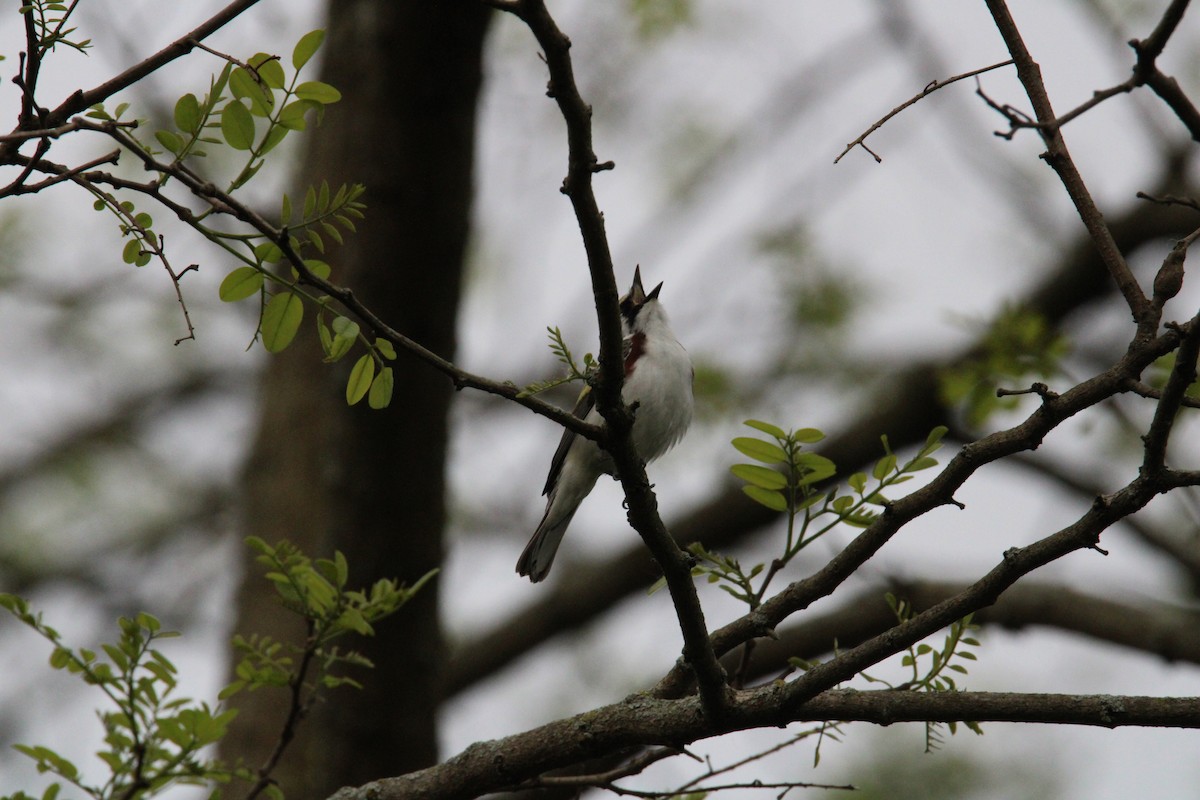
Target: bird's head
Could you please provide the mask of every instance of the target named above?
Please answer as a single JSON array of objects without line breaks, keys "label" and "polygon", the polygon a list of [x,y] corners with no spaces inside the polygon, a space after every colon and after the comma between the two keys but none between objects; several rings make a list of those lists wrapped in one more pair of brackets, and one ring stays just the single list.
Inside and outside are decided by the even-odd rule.
[{"label": "bird's head", "polygon": [[653,318],[661,317],[662,313],[658,297],[663,284],[660,282],[648,295],[644,289],[640,278],[640,266],[635,269],[635,275],[631,289],[620,301],[620,309],[627,334],[631,335],[645,330]]}]

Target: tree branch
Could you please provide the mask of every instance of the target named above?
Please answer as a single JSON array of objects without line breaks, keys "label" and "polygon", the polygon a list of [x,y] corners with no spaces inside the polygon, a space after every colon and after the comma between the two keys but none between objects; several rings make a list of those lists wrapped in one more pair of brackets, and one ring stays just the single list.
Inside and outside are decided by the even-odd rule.
[{"label": "tree branch", "polygon": [[[1200,665],[1200,613],[1191,608],[1142,600],[1135,603],[1120,602],[1063,585],[1022,581],[1002,594],[995,604],[980,610],[972,617],[975,623],[1018,631],[1035,627],[1081,634],[1101,642],[1114,644],[1174,662]],[[810,661],[825,657],[836,649],[853,647],[897,625],[896,614],[883,598],[887,591],[909,603],[916,612],[924,611],[967,590],[968,584],[932,580],[912,581],[896,580],[862,591],[844,600],[836,610],[819,615],[807,615],[803,622],[781,628],[777,638],[759,641],[751,674],[757,680],[769,680],[791,669],[787,660],[794,657]],[[725,658],[728,667],[739,651],[733,651]]]},{"label": "tree branch", "polygon": [[1038,130],[1047,148],[1042,157],[1058,175],[1098,250],[1109,273],[1126,301],[1142,336],[1150,336],[1157,327],[1159,316],[1138,284],[1115,241],[1068,151],[1041,76],[1040,68],[1029,52],[1004,0],[986,0],[989,11],[1017,67],[1017,74],[1033,107],[1038,123]]},{"label": "tree branch", "polygon": [[796,707],[782,707],[778,701],[787,688],[774,685],[737,693],[737,718],[717,722],[703,715],[698,697],[667,701],[636,694],[620,702],[509,737],[475,744],[440,766],[337,791],[330,800],[408,800],[415,797],[442,800],[463,800],[516,785],[524,779],[599,752],[667,742],[677,747],[699,739],[753,727],[828,720],[861,721],[884,725],[910,721],[937,721],[1012,722],[1083,725],[1111,728],[1133,726],[1200,728],[1200,698],[1170,698],[1134,696],[1004,693],[829,690]]},{"label": "tree branch", "polygon": [[[1065,420],[1119,392],[1127,377],[1138,374],[1157,358],[1177,348],[1184,333],[1193,333],[1200,323],[1195,320],[1129,350],[1117,365],[1057,396],[1044,398],[1038,408],[1022,423],[966,445],[928,485],[889,505],[878,519],[812,576],[793,583],[763,603],[758,609],[713,632],[713,648],[719,656],[748,640],[770,635],[783,620],[833,592],[909,522],[935,508],[952,503],[955,491],[983,465],[1022,451],[1036,448],[1048,433]],[[687,689],[689,676],[675,668],[658,684],[655,694],[673,698]],[[1162,483],[1153,483],[1154,493],[1137,495],[1140,504],[1130,504],[1123,517],[1147,503]],[[959,613],[935,626],[934,631],[982,606],[966,608]],[[1092,546],[1080,540],[1070,540],[1073,546],[1056,554],[1054,559],[1082,546]],[[1105,528],[1120,517],[1105,517]],[[800,680],[808,679],[821,668],[816,668]],[[1097,536],[1102,529],[1088,530]],[[864,663],[851,672],[867,667]],[[993,603],[999,591],[988,600]]]},{"label": "tree branch", "polygon": [[1132,39],[1129,43],[1138,56],[1134,71],[1135,78],[1151,88],[1171,109],[1188,130],[1194,140],[1200,141],[1200,111],[1183,92],[1176,80],[1162,73],[1157,67],[1156,60],[1165,48],[1167,42],[1178,26],[1191,0],[1172,0],[1155,29],[1146,40]]},{"label": "tree branch", "polygon": [[[594,562],[562,565],[567,574],[540,599],[476,640],[462,644],[452,658],[447,690],[452,693],[490,675],[559,633],[581,627],[632,594],[648,587],[657,577],[641,544]],[[879,433],[886,432],[895,450],[921,442],[936,425],[954,425],[938,394],[938,376],[977,357],[984,345],[978,341],[943,361],[917,361],[885,377],[886,389],[863,406],[865,410],[839,433],[822,442],[820,453],[837,463],[841,475],[846,475],[879,458]],[[1113,292],[1113,287],[1086,232],[1081,230],[1074,243],[1063,248],[1061,262],[1018,303],[1056,326],[1077,310]],[[748,499],[732,482],[716,483],[724,488],[674,522],[671,530],[683,546],[697,540],[718,552],[778,520],[778,516]],[[1163,238],[1177,238],[1192,228],[1194,212],[1180,205],[1157,207],[1140,202],[1109,222],[1120,248],[1127,253]],[[1154,191],[1161,194],[1188,194],[1192,190],[1179,184],[1180,166],[1169,164]]]},{"label": "tree branch", "polygon": [[47,116],[47,127],[62,124],[75,114],[79,113],[129,87],[173,61],[191,52],[199,42],[207,38],[259,2],[259,0],[235,0],[192,31],[180,37],[162,49],[114,77],[88,90],[77,90]]},{"label": "tree branch", "polygon": [[691,560],[667,531],[658,512],[656,498],[630,434],[634,415],[623,405],[621,393],[624,379],[623,338],[613,266],[603,219],[592,188],[592,174],[612,168],[611,162],[599,163],[592,146],[591,107],[584,102],[575,81],[569,51],[571,42],[552,19],[542,0],[520,0],[510,10],[525,22],[542,48],[550,77],[546,93],[557,102],[567,127],[568,171],[562,189],[573,205],[588,260],[600,334],[600,373],[597,385],[597,409],[603,417],[610,435],[601,444],[611,454],[627,500],[629,520],[661,567],[675,608],[683,638],[683,662],[694,672],[706,713],[719,717],[728,701],[729,691],[723,671],[711,647],[704,616],[691,573]]}]

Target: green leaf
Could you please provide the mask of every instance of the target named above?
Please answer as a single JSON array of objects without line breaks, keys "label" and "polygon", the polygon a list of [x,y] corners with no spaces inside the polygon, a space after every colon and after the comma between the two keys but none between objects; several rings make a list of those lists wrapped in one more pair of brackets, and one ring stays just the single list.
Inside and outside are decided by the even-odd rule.
[{"label": "green leaf", "polygon": [[383,358],[393,361],[396,357],[396,352],[391,342],[385,339],[377,338],[374,344],[376,349]]},{"label": "green leaf", "polygon": [[258,75],[267,86],[273,89],[284,89],[286,82],[286,75],[278,57],[264,53],[259,53],[249,59],[247,63],[255,69]]},{"label": "green leaf", "polygon": [[194,134],[199,130],[202,120],[202,116],[198,99],[194,94],[188,93],[178,99],[174,108],[174,121],[177,128],[185,133]]},{"label": "green leaf", "polygon": [[128,264],[133,264],[137,261],[142,249],[141,241],[137,238],[133,238],[126,243],[123,249],[122,257],[124,262]]},{"label": "green leaf", "polygon": [[259,155],[264,155],[274,149],[289,133],[289,129],[283,125],[273,124],[269,128],[258,151]]},{"label": "green leaf", "polygon": [[245,105],[238,101],[230,101],[224,108],[221,115],[221,130],[226,142],[236,150],[248,150],[252,148],[255,134],[255,124],[250,112]]},{"label": "green leaf", "polygon": [[175,155],[178,155],[182,150],[184,146],[184,141],[180,136],[172,131],[166,130],[160,130],[155,132],[155,138],[165,149]]},{"label": "green leaf", "polygon": [[375,378],[371,385],[368,400],[369,407],[377,410],[385,408],[391,403],[394,385],[393,371],[391,367],[384,367]]},{"label": "green leaf", "polygon": [[823,432],[814,428],[803,428],[794,432],[791,436],[792,440],[799,443],[814,443],[822,441],[826,436]]},{"label": "green leaf", "polygon": [[757,465],[743,464],[732,465],[730,472],[750,484],[769,490],[780,490],[786,487],[788,481],[782,474],[771,468]]},{"label": "green leaf", "polygon": [[278,123],[286,129],[295,130],[305,130],[307,125],[306,116],[308,111],[320,108],[319,104],[309,100],[293,100],[282,108],[278,118]]},{"label": "green leaf", "polygon": [[308,62],[321,46],[325,36],[325,30],[318,29],[310,32],[301,37],[294,49],[292,55],[292,61],[294,68],[298,71]]},{"label": "green leaf", "polygon": [[55,669],[65,669],[72,660],[72,654],[70,650],[62,647],[57,647],[52,652],[49,661],[51,667]]},{"label": "green leaf", "polygon": [[268,352],[277,353],[286,348],[295,337],[303,318],[303,303],[301,298],[294,293],[285,291],[272,296],[263,312],[261,324],[261,330],[263,343]]},{"label": "green leaf", "polygon": [[323,254],[325,251],[325,246],[323,240],[317,231],[311,228],[309,228],[306,232],[309,239],[318,252]]},{"label": "green leaf", "polygon": [[349,352],[357,340],[360,329],[357,324],[345,317],[338,316],[334,319],[331,327],[334,335],[332,336],[326,349],[326,362],[337,361]]},{"label": "green leaf", "polygon": [[357,361],[351,371],[346,388],[346,397],[348,405],[354,405],[364,397],[371,387],[374,378],[375,366],[374,358],[369,354],[364,354]]},{"label": "green leaf", "polygon": [[358,336],[360,328],[357,323],[345,316],[337,316],[331,324],[332,330],[338,335],[353,338]]},{"label": "green leaf", "polygon": [[344,243],[341,232],[331,223],[324,221],[321,224],[322,228],[330,238],[340,245]]},{"label": "green leaf", "polygon": [[772,443],[749,437],[736,437],[730,443],[743,454],[757,461],[770,464],[787,462],[787,455],[781,448]]},{"label": "green leaf", "polygon": [[865,473],[860,472],[852,474],[847,482],[852,489],[861,494],[865,491],[865,489],[867,478]]},{"label": "green leaf", "polygon": [[938,465],[938,461],[931,457],[926,456],[916,458],[905,467],[905,472],[914,472],[924,470]]},{"label": "green leaf", "polygon": [[777,439],[783,440],[787,438],[787,434],[780,428],[770,423],[758,420],[748,419],[743,424],[767,434]]},{"label": "green leaf", "polygon": [[752,499],[770,509],[780,512],[786,512],[788,508],[786,498],[779,492],[766,489],[753,485],[748,485],[743,487],[744,493]]},{"label": "green leaf", "polygon": [[283,253],[280,247],[275,243],[271,241],[264,241],[255,246],[254,251],[254,255],[259,261],[267,263],[278,263],[283,257]]},{"label": "green leaf", "polygon": [[937,426],[932,430],[928,436],[925,444],[921,451],[921,455],[926,455],[941,447],[941,440],[949,430],[946,426]]},{"label": "green leaf", "polygon": [[235,269],[225,277],[219,288],[219,298],[225,302],[235,302],[249,297],[259,292],[263,286],[264,278],[262,273],[256,269],[248,266],[244,266]]},{"label": "green leaf", "polygon": [[322,105],[331,104],[340,101],[341,97],[340,91],[328,84],[318,81],[310,81],[299,84],[295,89],[295,96],[303,100],[309,100]]},{"label": "green leaf", "polygon": [[305,259],[303,262],[308,269],[317,277],[323,279],[329,279],[331,272],[331,267],[327,262],[316,259]]},{"label": "green leaf", "polygon": [[836,466],[829,458],[813,453],[799,453],[795,459],[795,465],[804,472],[803,478],[797,482],[799,486],[805,486],[822,481],[836,474]]},{"label": "green leaf", "polygon": [[231,91],[235,97],[247,99],[250,104],[250,111],[253,115],[264,117],[269,114],[274,105],[274,94],[258,80],[254,73],[241,67],[236,67],[230,75],[229,86]]},{"label": "green leaf", "polygon": [[896,456],[890,453],[877,462],[874,468],[873,473],[874,478],[878,480],[882,480],[894,471],[896,464]]}]

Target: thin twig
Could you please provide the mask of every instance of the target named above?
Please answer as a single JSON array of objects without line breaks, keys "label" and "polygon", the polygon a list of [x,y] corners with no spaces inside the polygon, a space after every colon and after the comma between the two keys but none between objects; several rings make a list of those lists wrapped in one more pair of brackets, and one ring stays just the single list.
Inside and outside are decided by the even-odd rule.
[{"label": "thin twig", "polygon": [[878,164],[882,161],[881,157],[865,145],[865,139],[901,112],[937,90],[963,79],[979,75],[1014,63],[1012,59],[985,67],[966,72],[943,80],[934,80],[927,84],[923,90],[889,112],[873,124],[855,140],[847,144],[845,148],[834,160],[835,165],[856,146],[861,147],[873,157]]},{"label": "thin twig", "polygon": [[[52,128],[37,128],[25,130],[18,130],[8,134],[0,135],[0,143],[16,143],[39,138],[57,139],[66,134],[86,128],[82,123],[82,118],[77,117],[67,122]],[[138,124],[132,120],[125,122],[116,122],[115,124],[125,127],[135,128]]]},{"label": "thin twig", "polygon": [[1156,204],[1165,205],[1178,205],[1200,211],[1200,201],[1194,198],[1186,197],[1180,197],[1172,195],[1165,195],[1161,197],[1155,196],[1138,190],[1136,197]]},{"label": "thin twig", "polygon": [[55,164],[51,170],[50,163],[43,160],[29,159],[26,163],[29,171],[52,172],[52,176],[33,184],[23,184],[19,186],[10,186],[0,191],[0,197],[37,193],[56,184],[66,181],[104,164],[119,164],[120,150],[115,150],[107,154],[75,167],[68,168]]}]

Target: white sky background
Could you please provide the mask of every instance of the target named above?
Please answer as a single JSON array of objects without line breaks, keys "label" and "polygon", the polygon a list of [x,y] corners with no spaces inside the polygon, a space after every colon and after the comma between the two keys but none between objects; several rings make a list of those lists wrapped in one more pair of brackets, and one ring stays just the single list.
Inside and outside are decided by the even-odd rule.
[{"label": "white sky background", "polygon": [[[660,40],[637,39],[623,3],[560,2],[551,9],[572,39],[577,79],[595,109],[596,153],[618,165],[595,179],[622,285],[640,262],[648,282],[664,281],[663,298],[680,337],[697,358],[741,372],[779,337],[778,267],[754,246],[764,230],[801,223],[819,257],[859,281],[869,300],[849,331],[848,350],[870,367],[950,352],[974,336],[961,319],[986,317],[1029,284],[1075,234],[1078,220],[1029,132],[1008,143],[990,134],[1001,125],[964,80],[903,112],[868,141],[883,163],[858,150],[832,165],[846,143],[929,81],[1003,60],[1008,56],[981,3],[909,1],[914,38],[902,46],[882,30],[880,2],[726,2],[696,2],[694,21]],[[108,285],[101,310],[72,332],[45,329],[55,317],[19,298],[0,296],[0,463],[20,461],[62,426],[158,376],[205,366],[245,371],[262,358],[242,352],[253,325],[241,311],[215,302],[215,287],[227,268],[215,258],[184,283],[200,340],[172,348],[181,326],[165,274],[123,266],[112,223],[64,189],[22,205],[22,225],[36,237],[40,218],[68,214],[79,236],[26,243],[46,282]],[[565,136],[531,37],[516,21],[500,17],[490,38],[482,121],[475,257],[462,322],[460,364],[483,375],[525,381],[554,372],[544,326],[560,325],[578,354],[595,346],[583,252],[569,204],[558,190],[565,168]],[[548,422],[478,397],[461,397],[451,472],[459,530],[443,584],[448,629],[461,637],[484,630],[545,590],[516,578],[511,565],[542,511],[539,494],[558,433]],[[445,715],[444,752],[617,699],[654,681],[676,657],[679,638],[666,594],[628,600],[621,612],[568,641],[550,645],[452,704]],[[1196,732],[1106,731],[992,725],[982,740],[961,731],[935,759],[961,755],[1058,775],[1062,799],[1192,796],[1200,778]],[[1027,543],[1078,517],[1087,504],[1003,466],[980,473],[959,494],[968,511],[941,510],[909,527],[868,567],[866,576],[978,577],[1010,546]],[[972,689],[1200,695],[1200,673],[1055,634],[989,632],[966,686]],[[855,409],[821,386],[767,395],[757,407],[706,423],[651,469],[668,522],[724,480],[745,415],[835,432]],[[1109,39],[1079,3],[1018,1],[1011,4],[1060,113],[1126,76],[1129,60],[1116,42],[1150,32],[1146,22]],[[1145,119],[1182,134],[1145,94],[1111,101],[1066,129],[1068,144],[1102,209],[1115,215],[1155,179]],[[223,396],[150,428],[150,450],[184,465],[183,474],[220,475],[234,471],[253,422],[250,391],[236,386]],[[861,783],[865,762],[882,750],[920,758],[919,726],[875,730],[851,725],[844,744],[825,744],[817,771],[805,744],[754,769],[752,778]],[[1116,529],[1104,538],[1113,555],[1075,554],[1037,576],[1124,598],[1175,596],[1158,559]],[[202,611],[197,628],[176,649],[195,696],[211,696],[219,685],[229,547],[199,562],[186,552],[188,584],[220,586],[191,596]],[[629,545],[618,489],[605,480],[583,506],[559,557],[564,563]],[[233,52],[287,51],[316,22],[291,5],[266,3],[212,42]],[[156,49],[219,4],[125,4],[119,5],[138,55]],[[61,732],[92,725],[84,697],[33,697],[16,740],[58,743]],[[64,559],[122,535],[112,519],[45,510],[39,527],[67,533],[36,545]],[[91,636],[109,613],[87,611],[89,596],[72,589],[38,599],[66,635]],[[1045,450],[1070,464],[1105,459],[1105,431],[1073,423],[1047,441]],[[1194,54],[1200,26],[1193,9],[1162,62],[1194,98],[1200,91]],[[98,49],[89,59],[69,56],[47,86],[91,85],[130,60]],[[44,666],[46,653],[29,635],[6,633],[0,645],[0,675],[15,675]],[[213,62],[195,56],[153,88],[166,97],[203,89]],[[769,740],[760,734],[695,747],[725,762]],[[39,785],[29,769],[10,758],[0,762],[0,792]],[[1026,107],[1010,70],[982,78],[991,97]],[[691,194],[670,191],[701,162],[704,147],[727,141],[726,155],[699,172]],[[662,789],[690,774],[693,762],[662,764],[647,784]],[[718,591],[702,594],[713,627],[737,611]],[[0,26],[1,74],[15,70],[15,26]],[[1170,307],[1182,318],[1200,295],[1192,286]],[[172,599],[169,585],[144,591],[147,608]],[[60,749],[81,759],[95,744],[81,737]],[[0,108],[15,108],[11,83],[0,85]],[[1006,180],[1015,175],[1027,182],[1020,204]],[[761,543],[737,553],[744,561],[770,551]],[[138,14],[164,14],[169,21],[151,25]],[[0,695],[7,720],[16,698]],[[1000,779],[989,797],[1010,797]]]}]

